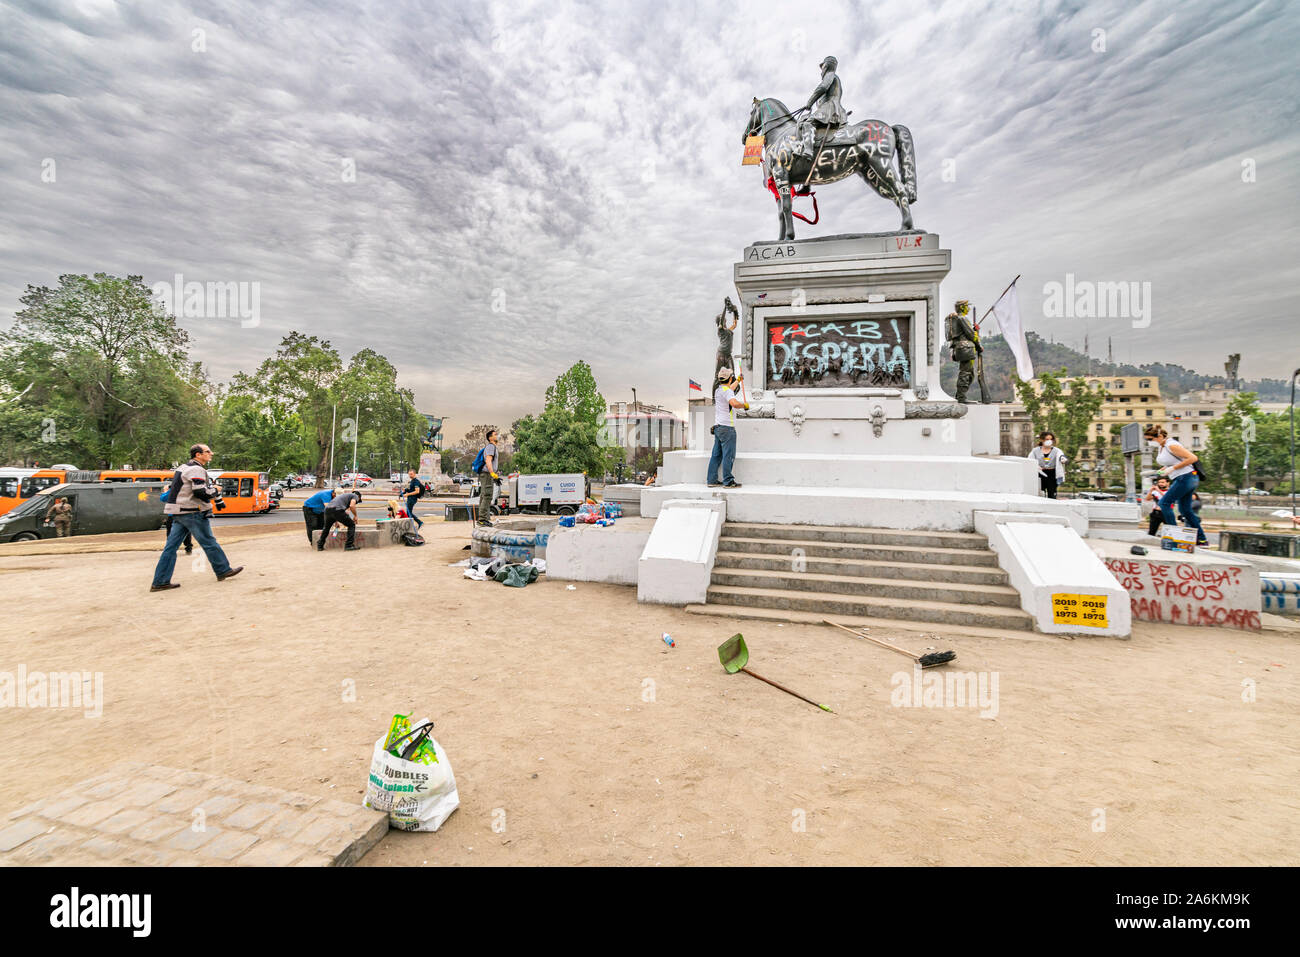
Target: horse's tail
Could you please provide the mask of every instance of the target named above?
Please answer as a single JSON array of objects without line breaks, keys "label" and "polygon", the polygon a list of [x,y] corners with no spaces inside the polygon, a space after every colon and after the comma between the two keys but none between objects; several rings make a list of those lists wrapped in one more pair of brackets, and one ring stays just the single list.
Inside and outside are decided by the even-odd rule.
[{"label": "horse's tail", "polygon": [[899,172],[907,193],[909,204],[914,204],[917,200],[917,176],[914,146],[910,131],[906,126],[896,125],[892,127],[896,140]]}]

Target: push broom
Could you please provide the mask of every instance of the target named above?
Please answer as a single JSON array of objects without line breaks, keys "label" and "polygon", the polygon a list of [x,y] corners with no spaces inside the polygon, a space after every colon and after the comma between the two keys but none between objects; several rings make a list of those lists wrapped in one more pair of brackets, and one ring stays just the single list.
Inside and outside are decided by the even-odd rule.
[{"label": "push broom", "polygon": [[869,641],[910,658],[920,665],[923,669],[938,666],[954,660],[956,656],[955,652],[951,650],[923,655],[918,655],[893,644],[871,636],[861,631],[824,619],[823,622],[848,632],[856,637]]}]

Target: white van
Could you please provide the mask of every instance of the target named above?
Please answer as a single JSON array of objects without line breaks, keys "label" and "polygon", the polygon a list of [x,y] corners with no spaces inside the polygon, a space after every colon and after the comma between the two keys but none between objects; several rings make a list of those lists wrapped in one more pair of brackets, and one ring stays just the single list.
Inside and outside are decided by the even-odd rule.
[{"label": "white van", "polygon": [[589,487],[587,476],[583,473],[545,474],[522,474],[516,473],[506,477],[500,492],[500,497],[507,512],[529,512],[566,515],[575,513],[588,497]]}]

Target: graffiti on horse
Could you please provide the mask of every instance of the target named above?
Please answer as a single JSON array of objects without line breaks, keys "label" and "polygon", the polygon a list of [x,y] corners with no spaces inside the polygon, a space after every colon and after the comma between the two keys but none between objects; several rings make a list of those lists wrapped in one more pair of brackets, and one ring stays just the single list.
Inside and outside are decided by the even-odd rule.
[{"label": "graffiti on horse", "polygon": [[917,200],[917,179],[915,153],[910,131],[902,125],[892,126],[877,120],[867,120],[840,128],[824,142],[814,161],[797,150],[798,134],[797,120],[779,99],[755,99],[742,140],[755,135],[764,136],[763,170],[777,191],[780,205],[780,241],[794,240],[792,193],[806,182],[810,186],[832,183],[858,174],[880,195],[897,206],[901,215],[900,231],[914,229],[910,206]]}]

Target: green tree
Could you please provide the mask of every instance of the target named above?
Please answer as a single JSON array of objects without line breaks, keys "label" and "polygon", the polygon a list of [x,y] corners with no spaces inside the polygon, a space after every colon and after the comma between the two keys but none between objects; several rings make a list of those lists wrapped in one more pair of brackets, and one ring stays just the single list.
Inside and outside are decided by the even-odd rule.
[{"label": "green tree", "polygon": [[[1224,414],[1210,423],[1208,447],[1202,456],[1202,468],[1206,473],[1209,487],[1220,490],[1233,490],[1244,487],[1244,483],[1256,484],[1260,481],[1284,481],[1290,474],[1290,422],[1288,413],[1261,413],[1255,392],[1241,392],[1232,398]],[[1250,451],[1249,474],[1246,469],[1246,446],[1248,435]]]},{"label": "green tree", "polygon": [[[360,468],[365,471],[382,463],[386,472],[388,462],[418,465],[421,452],[421,438],[427,430],[427,420],[414,409],[414,397],[412,391],[398,388],[396,369],[387,358],[368,348],[354,355],[335,385],[340,419],[348,441],[338,443],[335,459],[350,468],[353,452],[347,446],[355,436],[356,459]],[[406,420],[404,447],[402,438],[404,412]]]},{"label": "green tree", "polygon": [[1032,384],[1013,376],[1012,380],[1019,400],[1024,406],[1032,422],[1035,437],[1045,431],[1051,431],[1056,437],[1057,445],[1066,455],[1066,482],[1072,487],[1076,487],[1080,468],[1078,450],[1087,447],[1090,427],[1108,394],[1098,383],[1091,388],[1083,376],[1066,381],[1067,370],[1063,368],[1057,373],[1045,372],[1037,376],[1042,389],[1036,391]]},{"label": "green tree", "polygon": [[275,355],[263,361],[254,375],[243,380],[263,402],[274,402],[295,412],[301,420],[305,440],[316,464],[317,486],[322,488],[331,469],[330,452],[333,433],[337,383],[343,372],[341,357],[328,341],[292,332],[282,339]]},{"label": "green tree", "polygon": [[603,424],[607,406],[603,397],[599,392],[590,366],[584,360],[580,360],[558,378],[554,384],[546,390],[545,407],[549,409],[563,409],[583,421],[599,427]]},{"label": "green tree", "polygon": [[238,470],[268,470],[275,476],[297,468],[312,455],[303,434],[302,419],[278,400],[260,398],[253,393],[246,377],[240,374],[219,407],[219,423],[212,445],[214,452],[214,467]]},{"label": "green tree", "polygon": [[188,336],[155,301],[139,276],[118,277],[99,272],[93,276],[62,274],[57,287],[28,286],[11,328],[0,336],[0,396],[9,398],[0,409],[0,446],[8,460],[52,462],[70,460],[84,468],[120,465],[167,465],[183,457],[191,442],[206,438],[214,420],[210,385],[199,366],[188,361]]},{"label": "green tree", "polygon": [[547,389],[545,406],[538,416],[527,415],[512,426],[515,444],[513,467],[520,471],[535,473],[564,472],[584,472],[601,478],[613,462],[622,460],[622,449],[609,447],[604,440],[605,401],[598,391],[589,366],[580,359]]}]

